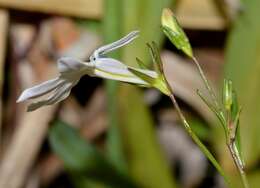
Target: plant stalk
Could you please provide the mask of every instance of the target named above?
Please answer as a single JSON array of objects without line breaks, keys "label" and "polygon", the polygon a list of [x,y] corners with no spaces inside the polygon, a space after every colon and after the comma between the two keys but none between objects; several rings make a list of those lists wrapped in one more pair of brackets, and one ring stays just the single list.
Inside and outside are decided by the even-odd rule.
[{"label": "plant stalk", "polygon": [[218,102],[217,97],[215,93],[210,85],[210,84],[203,71],[199,63],[195,57],[192,58],[192,59],[197,67],[200,75],[210,95],[210,96],[214,103],[216,108],[221,111],[221,109]]},{"label": "plant stalk", "polygon": [[237,148],[235,144],[235,141],[234,140],[232,141],[228,144],[227,144],[232,157],[234,161],[235,165],[239,172],[243,185],[244,188],[249,188],[249,186],[246,174],[244,170],[244,166],[242,161],[239,155]]},{"label": "plant stalk", "polygon": [[225,173],[217,161],[214,157],[206,147],[200,140],[197,136],[192,130],[190,126],[182,112],[177,102],[173,93],[171,91],[171,94],[169,96],[174,106],[175,107],[185,129],[191,137],[193,140],[198,146],[201,150],[206,156],[209,160],[215,167],[219,173],[223,176],[227,184],[229,185],[230,183]]},{"label": "plant stalk", "polygon": [[234,127],[234,123],[231,120],[231,115],[229,111],[228,113],[227,118],[227,123],[229,131],[228,134],[227,146],[232,157],[236,167],[240,175],[242,183],[244,188],[249,188],[249,186],[246,174],[244,170],[244,164],[241,158],[236,145],[235,141],[236,131],[237,127]]}]

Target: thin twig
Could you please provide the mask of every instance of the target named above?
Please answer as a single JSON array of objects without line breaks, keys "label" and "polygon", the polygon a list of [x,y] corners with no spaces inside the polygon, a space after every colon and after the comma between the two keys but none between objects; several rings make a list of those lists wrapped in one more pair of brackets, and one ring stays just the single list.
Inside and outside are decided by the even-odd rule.
[{"label": "thin twig", "polygon": [[220,106],[218,102],[217,97],[210,84],[203,71],[199,63],[195,57],[192,58],[192,59],[197,67],[199,71],[199,73],[206,87],[206,88],[208,91],[214,103],[216,108],[219,110],[221,110]]},{"label": "thin twig", "polygon": [[216,159],[214,157],[206,147],[200,140],[197,136],[198,135],[194,134],[190,126],[182,112],[173,94],[172,94],[169,96],[172,101],[173,104],[176,109],[179,116],[186,130],[193,140],[199,147],[201,150],[211,162],[215,167],[218,171],[224,178],[227,183],[228,184],[229,184],[229,180],[228,180],[226,175],[224,171],[223,171],[221,167],[218,163]]}]

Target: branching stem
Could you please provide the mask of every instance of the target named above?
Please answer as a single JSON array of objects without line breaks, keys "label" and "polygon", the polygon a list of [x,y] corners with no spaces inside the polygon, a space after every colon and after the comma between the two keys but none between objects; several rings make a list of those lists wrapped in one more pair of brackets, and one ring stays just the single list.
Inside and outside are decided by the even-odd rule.
[{"label": "branching stem", "polygon": [[220,106],[218,102],[217,97],[203,71],[199,63],[195,57],[192,57],[193,60],[198,69],[199,73],[210,96],[214,104],[216,109],[218,110],[221,117],[222,118],[226,119],[226,125],[228,125],[228,130],[225,128],[224,127],[227,142],[227,146],[240,175],[244,188],[249,188],[249,186],[246,174],[244,170],[244,165],[241,158],[236,145],[235,142],[235,135],[236,127],[233,127],[234,125],[231,120],[231,116],[230,112],[227,116],[227,120],[225,117],[221,107]]}]

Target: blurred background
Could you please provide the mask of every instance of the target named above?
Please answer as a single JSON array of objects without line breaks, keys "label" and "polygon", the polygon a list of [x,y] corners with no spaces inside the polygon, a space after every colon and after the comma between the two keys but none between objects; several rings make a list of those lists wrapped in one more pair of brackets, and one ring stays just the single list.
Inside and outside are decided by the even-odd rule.
[{"label": "blurred background", "polygon": [[147,42],[155,41],[160,45],[162,58],[165,65],[167,77],[183,110],[193,129],[214,154],[230,177],[235,188],[241,186],[238,174],[226,148],[223,130],[212,114],[196,94],[196,89],[204,89],[203,84],[193,63],[182,55],[164,36],[160,27],[160,20],[162,9],[168,7],[172,9],[189,38],[195,54],[219,95],[220,100],[223,77],[232,79],[238,94],[239,103],[243,106],[241,124],[242,150],[251,187],[255,188],[260,186],[260,104],[259,99],[260,81],[260,1],[256,0],[97,0],[48,0],[34,1],[0,0],[0,136],[0,188],[158,188],[173,188],[177,187],[190,188],[221,188],[226,187],[222,178],[185,132],[169,99],[154,89],[141,89],[131,85],[84,76],[74,88],[69,98],[56,105],[42,108],[34,112],[26,113],[26,103],[17,104],[16,99],[24,89],[57,76],[56,60],[63,56],[70,56],[87,61],[92,52],[98,47],[116,40],[133,30],[141,30],[140,37],[129,45],[108,55],[132,66],[137,66],[135,58],[141,58],[149,67],[152,63],[146,46]]}]

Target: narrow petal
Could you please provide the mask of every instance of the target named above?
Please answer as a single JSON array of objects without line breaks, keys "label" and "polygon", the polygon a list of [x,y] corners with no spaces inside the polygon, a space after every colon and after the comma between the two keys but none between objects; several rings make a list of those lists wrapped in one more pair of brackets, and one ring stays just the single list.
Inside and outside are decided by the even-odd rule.
[{"label": "narrow petal", "polygon": [[109,52],[117,49],[131,42],[136,38],[138,37],[139,31],[133,31],[131,32],[127,35],[120,39],[110,44],[108,44],[97,49],[90,58],[92,61],[94,58],[98,58],[103,55],[104,55]]},{"label": "narrow petal", "polygon": [[54,93],[46,99],[44,100],[32,103],[29,105],[27,110],[28,112],[33,111],[37,109],[46,105],[52,105],[57,103],[65,99],[69,96],[71,90],[74,85],[73,83],[66,83],[66,84],[55,89]]},{"label": "narrow petal", "polygon": [[17,99],[17,103],[19,102],[23,102],[23,101],[39,97],[44,95],[52,91],[59,86],[62,82],[63,81],[58,78],[56,78],[42,83],[31,88],[29,88],[23,91],[19,98]]},{"label": "narrow petal", "polygon": [[148,83],[144,81],[132,73],[128,70],[127,66],[122,63],[121,62],[111,58],[99,58],[99,59],[95,61],[95,66],[96,66],[94,74],[99,77],[115,80],[132,83],[136,84],[147,85]]},{"label": "narrow petal", "polygon": [[88,63],[84,63],[77,59],[70,57],[63,57],[58,60],[58,69],[61,74],[64,73],[71,73],[77,71],[75,72],[79,72],[87,68],[88,68],[92,67],[93,69],[93,65],[89,63],[88,65]]}]

